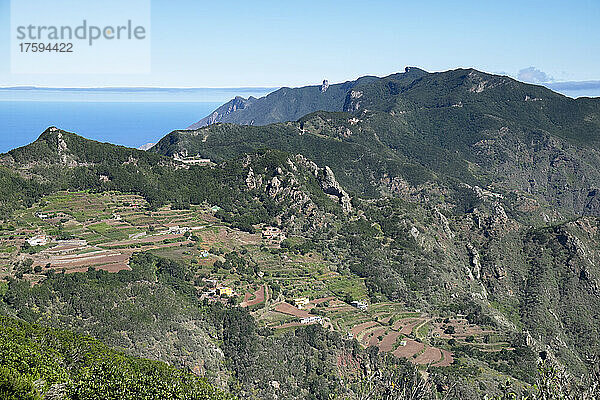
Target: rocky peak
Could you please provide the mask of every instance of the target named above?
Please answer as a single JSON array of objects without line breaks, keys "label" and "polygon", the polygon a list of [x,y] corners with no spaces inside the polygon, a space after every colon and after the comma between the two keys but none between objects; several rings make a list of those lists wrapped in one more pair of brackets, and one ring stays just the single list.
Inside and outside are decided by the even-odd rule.
[{"label": "rocky peak", "polygon": [[214,124],[220,122],[229,115],[246,108],[256,100],[253,96],[246,99],[240,96],[236,96],[236,97],[223,105],[214,111],[213,113],[187,128],[191,130],[197,129]]},{"label": "rocky peak", "polygon": [[150,142],[140,146],[137,148],[138,150],[147,151],[151,149],[156,143],[154,143]]}]

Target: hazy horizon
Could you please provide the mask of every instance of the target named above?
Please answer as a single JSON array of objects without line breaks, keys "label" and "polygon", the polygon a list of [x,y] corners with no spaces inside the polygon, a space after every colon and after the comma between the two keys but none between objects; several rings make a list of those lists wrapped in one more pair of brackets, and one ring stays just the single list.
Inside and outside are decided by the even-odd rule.
[{"label": "hazy horizon", "polygon": [[[123,96],[135,94],[135,98],[131,98],[126,102],[144,102],[151,101],[162,102],[166,101],[183,102],[209,102],[224,103],[237,96],[247,98],[251,96],[256,97],[262,97],[282,87],[290,87],[285,85],[273,87],[224,87],[220,88],[182,87],[140,87],[136,86],[92,87],[56,87],[16,86],[0,87],[0,101],[52,101],[53,92],[70,95],[59,100],[61,101],[102,102],[117,102],[124,101]],[[582,97],[600,97],[600,80],[598,81],[557,81],[537,84],[548,88],[554,91],[573,98]],[[311,83],[302,86],[309,86],[318,85],[317,83]]]}]

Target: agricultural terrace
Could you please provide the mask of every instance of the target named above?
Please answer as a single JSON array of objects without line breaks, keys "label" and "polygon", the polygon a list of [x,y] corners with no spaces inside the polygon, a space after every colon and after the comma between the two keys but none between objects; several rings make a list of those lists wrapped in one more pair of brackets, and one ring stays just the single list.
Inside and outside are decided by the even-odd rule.
[{"label": "agricultural terrace", "polygon": [[[30,280],[33,285],[49,273],[71,273],[95,268],[113,272],[129,268],[129,259],[134,252],[149,251],[162,257],[187,263],[196,271],[194,281],[199,297],[248,307],[260,325],[274,328],[276,333],[292,329],[302,325],[319,323],[327,329],[335,330],[365,346],[376,346],[382,351],[406,358],[418,365],[449,366],[454,360],[449,343],[457,343],[475,347],[483,351],[499,351],[508,347],[494,331],[471,324],[462,316],[433,316],[405,308],[402,304],[390,302],[369,304],[366,286],[362,278],[337,272],[336,266],[315,252],[303,254],[282,249],[272,233],[282,236],[275,228],[258,226],[253,234],[228,227],[214,216],[215,205],[194,206],[186,210],[177,210],[166,207],[151,211],[144,199],[138,196],[118,193],[61,192],[47,197],[29,209],[18,211],[2,225],[0,232],[0,276],[15,276]],[[307,304],[296,305],[295,301],[302,298],[310,299]],[[366,302],[362,310],[352,300]]]}]

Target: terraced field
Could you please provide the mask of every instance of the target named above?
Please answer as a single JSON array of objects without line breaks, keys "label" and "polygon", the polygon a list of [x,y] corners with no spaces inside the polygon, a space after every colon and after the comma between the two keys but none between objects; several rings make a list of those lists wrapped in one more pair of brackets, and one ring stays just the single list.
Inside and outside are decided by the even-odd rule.
[{"label": "terraced field", "polygon": [[[260,325],[276,328],[277,333],[301,326],[300,319],[317,316],[311,323],[319,323],[358,341],[363,347],[373,346],[419,365],[450,366],[454,360],[448,341],[452,340],[486,351],[499,351],[509,346],[491,330],[471,324],[462,316],[437,317],[406,309],[402,304],[391,302],[371,304],[364,310],[348,304],[348,298],[367,301],[368,297],[364,281],[355,275],[337,273],[337,267],[318,253],[298,254],[270,246],[260,233],[252,234],[228,227],[215,217],[211,206],[195,206],[188,210],[173,210],[167,207],[150,211],[145,201],[137,196],[118,193],[95,194],[84,192],[63,192],[48,197],[30,209],[18,212],[10,223],[13,229],[0,231],[0,276],[12,275],[27,260],[31,260],[30,270],[24,272],[24,278],[35,284],[50,270],[68,273],[82,271],[92,268],[114,272],[129,268],[129,259],[135,251],[149,251],[166,258],[185,262],[196,267],[196,282],[199,295],[205,296],[206,291],[218,285],[229,285],[239,296],[236,302],[243,307],[249,307]],[[36,235],[45,237],[49,243],[28,248],[26,242]],[[292,305],[295,298],[308,297],[310,302],[301,309]],[[215,301],[227,301],[217,297]]]},{"label": "terraced field", "polygon": [[[408,336],[414,336],[414,331],[418,330],[418,326],[424,326],[429,323],[429,319],[425,318],[409,318],[398,319],[391,325],[385,326],[375,321],[362,322],[351,329],[353,336],[365,347],[372,346],[376,346],[383,352],[390,352],[396,356],[406,358],[415,363],[415,364],[441,366],[438,364],[443,363],[449,365],[453,362],[452,354],[448,351],[431,346],[426,343],[426,338],[413,338]],[[389,322],[392,317],[388,316],[383,318],[384,323]]]},{"label": "terraced field", "polygon": [[[146,201],[138,196],[116,193],[95,194],[84,192],[61,192],[45,198],[37,205],[14,216],[11,226],[18,227],[10,234],[0,236],[0,248],[11,249],[1,254],[0,265],[4,273],[9,273],[12,266],[30,258],[32,269],[42,267],[42,274],[49,270],[68,273],[86,270],[90,267],[115,272],[128,268],[129,259],[135,251],[156,250],[168,254],[171,249],[192,246],[194,251],[202,249],[189,237],[197,232],[202,236],[214,235],[221,239],[227,238],[226,229],[206,230],[216,219],[206,209],[176,210],[165,208],[155,211],[148,211]],[[44,238],[45,244],[28,248],[27,241],[36,236]],[[235,231],[235,236],[228,241],[250,242],[242,233]],[[218,238],[208,237],[206,248]]]},{"label": "terraced field", "polygon": [[304,310],[301,310],[290,304],[285,302],[283,302],[278,304],[274,307],[276,311],[281,313],[290,315],[299,318],[303,318],[310,317],[310,313]]},{"label": "terraced field", "polygon": [[247,292],[244,296],[244,299],[240,305],[242,307],[249,307],[263,303],[265,300],[268,301],[268,292],[265,285],[261,285],[253,294]]}]

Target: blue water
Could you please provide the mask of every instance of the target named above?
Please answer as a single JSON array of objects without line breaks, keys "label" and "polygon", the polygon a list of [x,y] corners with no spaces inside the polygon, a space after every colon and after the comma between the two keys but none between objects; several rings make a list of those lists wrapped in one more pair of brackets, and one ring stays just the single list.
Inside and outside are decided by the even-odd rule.
[{"label": "blue water", "polygon": [[44,88],[26,87],[6,88],[0,87],[0,153],[32,142],[47,128],[52,126],[81,135],[87,138],[136,148],[147,143],[154,143],[171,131],[185,128],[206,116],[220,105],[236,96],[250,97],[261,97],[271,92],[274,88],[61,88]]},{"label": "blue water", "polygon": [[154,143],[171,131],[185,128],[207,115],[222,103],[208,102],[143,102],[139,103],[125,102],[84,102],[0,101],[0,153],[25,145],[33,141],[48,127],[54,126],[67,131],[74,132],[87,138],[136,148],[150,142]]}]

